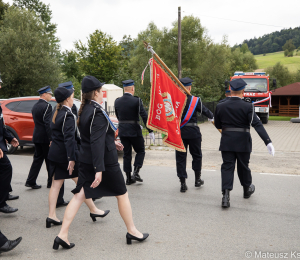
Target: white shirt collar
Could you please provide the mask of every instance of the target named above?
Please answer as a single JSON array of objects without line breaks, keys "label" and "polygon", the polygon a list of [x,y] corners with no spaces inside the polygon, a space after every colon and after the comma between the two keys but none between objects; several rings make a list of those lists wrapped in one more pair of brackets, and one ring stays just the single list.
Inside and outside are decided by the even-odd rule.
[{"label": "white shirt collar", "polygon": [[67,108],[72,112],[71,108],[65,105],[62,105]]}]

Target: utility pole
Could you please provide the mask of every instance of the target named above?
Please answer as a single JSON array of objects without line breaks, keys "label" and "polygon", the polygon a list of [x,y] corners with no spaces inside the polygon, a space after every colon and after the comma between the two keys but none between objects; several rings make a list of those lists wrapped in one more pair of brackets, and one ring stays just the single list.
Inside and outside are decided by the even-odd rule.
[{"label": "utility pole", "polygon": [[182,78],[182,74],[181,59],[181,7],[178,7],[178,77],[179,79]]}]

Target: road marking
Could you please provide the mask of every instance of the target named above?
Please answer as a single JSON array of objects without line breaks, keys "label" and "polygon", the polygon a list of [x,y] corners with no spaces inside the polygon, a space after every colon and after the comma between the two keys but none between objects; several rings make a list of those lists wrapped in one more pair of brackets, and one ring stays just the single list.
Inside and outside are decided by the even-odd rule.
[{"label": "road marking", "polygon": [[260,173],[260,174],[264,175],[268,175],[283,176],[295,176],[300,177],[300,175],[296,175],[286,174],[282,174],[268,173]]},{"label": "road marking", "polygon": [[203,169],[203,171],[218,171],[216,170],[215,170]]}]

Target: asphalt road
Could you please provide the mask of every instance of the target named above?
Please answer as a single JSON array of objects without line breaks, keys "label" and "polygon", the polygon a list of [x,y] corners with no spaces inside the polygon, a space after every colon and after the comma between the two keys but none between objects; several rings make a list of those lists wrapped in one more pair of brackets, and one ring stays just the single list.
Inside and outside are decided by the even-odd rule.
[{"label": "asphalt road", "polygon": [[[142,169],[141,174],[144,179],[144,183],[140,185],[133,185],[128,187],[131,202],[136,226],[143,232],[150,232],[150,237],[143,243],[134,243],[128,246],[125,239],[126,229],[118,212],[116,199],[112,197],[104,198],[95,203],[102,209],[110,209],[111,213],[105,218],[93,223],[89,216],[89,210],[84,204],[80,209],[70,229],[69,240],[77,245],[71,250],[61,250],[56,251],[52,250],[53,241],[60,228],[56,226],[46,230],[45,223],[48,212],[48,195],[49,189],[46,188],[46,171],[44,165],[37,182],[43,185],[42,189],[36,190],[25,188],[24,184],[32,161],[32,157],[21,155],[10,155],[14,170],[12,185],[14,190],[13,194],[20,195],[20,199],[9,203],[11,206],[18,207],[19,211],[15,214],[7,215],[0,213],[0,229],[12,240],[22,235],[24,241],[14,250],[5,254],[1,254],[1,259],[73,259],[173,259],[262,259],[267,253],[271,254],[280,252],[286,254],[287,259],[294,259],[295,252],[300,254],[300,220],[299,197],[300,176],[253,174],[253,182],[256,186],[256,193],[248,200],[242,198],[242,189],[236,175],[234,189],[231,193],[231,208],[225,210],[221,208],[220,171],[202,171],[205,184],[202,188],[195,188],[193,184],[194,180],[192,171],[188,170],[190,177],[187,181],[189,189],[187,193],[183,194],[179,192],[179,184],[174,167],[146,166]],[[66,180],[65,199],[69,201],[72,197],[71,189],[75,186],[72,180]],[[65,208],[58,208],[57,214],[62,220]],[[252,257],[248,258],[244,255],[247,251],[251,252]]]}]

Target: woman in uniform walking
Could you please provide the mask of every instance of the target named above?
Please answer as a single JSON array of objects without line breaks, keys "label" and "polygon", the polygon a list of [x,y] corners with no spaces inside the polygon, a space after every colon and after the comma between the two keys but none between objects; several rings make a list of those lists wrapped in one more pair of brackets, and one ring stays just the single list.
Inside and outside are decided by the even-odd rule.
[{"label": "woman in uniform walking", "polygon": [[117,149],[122,151],[123,147],[122,144],[115,141],[115,133],[116,129],[110,120],[107,114],[101,106],[103,96],[101,88],[104,84],[92,76],[86,76],[82,82],[82,103],[79,112],[78,124],[81,136],[81,146],[79,160],[79,179],[76,187],[72,192],[75,194],[66,209],[61,230],[54,242],[53,249],[58,249],[60,244],[63,248],[70,249],[76,245],[68,242],[68,234],[69,228],[75,216],[84,200],[90,198],[110,196],[116,196],[120,214],[124,221],[128,231],[126,235],[127,244],[131,244],[132,240],[143,241],[150,235],[146,233],[143,234],[137,230],[134,224],[132,216],[132,211],[124,179],[118,161]]},{"label": "woman in uniform walking", "polygon": [[[79,152],[77,143],[80,139],[76,123],[76,116],[71,111],[73,103],[73,95],[74,97],[73,89],[67,89],[63,87],[58,87],[54,92],[55,97],[58,104],[51,123],[52,141],[48,156],[50,163],[50,172],[53,177],[52,185],[49,194],[49,215],[46,220],[46,227],[50,228],[51,224],[60,225],[63,223],[56,217],[56,205],[59,192],[62,185],[65,179],[72,179],[76,184],[78,179],[78,158]],[[105,217],[110,211],[103,211],[98,209],[93,202],[91,198],[84,201],[89,208],[91,218],[95,221],[96,217]]]}]

